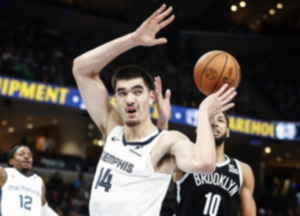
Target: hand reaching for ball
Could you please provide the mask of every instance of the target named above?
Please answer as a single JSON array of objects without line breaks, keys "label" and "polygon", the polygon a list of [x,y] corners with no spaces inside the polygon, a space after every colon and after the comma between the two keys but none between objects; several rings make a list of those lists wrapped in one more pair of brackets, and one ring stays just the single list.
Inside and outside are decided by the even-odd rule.
[{"label": "hand reaching for ball", "polygon": [[224,84],[217,92],[211,94],[204,99],[199,106],[199,107],[200,112],[202,110],[207,112],[209,117],[210,117],[220,112],[226,111],[233,107],[235,105],[232,101],[232,100],[237,94],[234,87],[232,87],[228,89],[228,84]]}]

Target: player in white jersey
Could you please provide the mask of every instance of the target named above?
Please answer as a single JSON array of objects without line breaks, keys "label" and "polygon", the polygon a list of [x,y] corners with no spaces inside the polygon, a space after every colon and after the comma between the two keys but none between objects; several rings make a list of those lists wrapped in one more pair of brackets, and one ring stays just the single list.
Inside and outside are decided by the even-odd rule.
[{"label": "player in white jersey", "polygon": [[8,157],[8,161],[9,167],[4,168],[0,167],[0,215],[3,216],[58,216],[48,205],[46,200],[45,193],[45,185],[42,178],[38,175],[32,171],[32,165],[33,161],[32,154],[29,148],[25,146],[15,146],[9,153]]},{"label": "player in white jersey", "polygon": [[[209,123],[209,117],[216,113],[229,109],[235,105],[230,101],[236,96],[235,88],[228,88],[226,84],[217,92],[209,96],[200,104],[199,109],[197,133],[197,139],[196,143],[191,142],[185,135],[177,131],[161,131],[152,122],[149,110],[155,98],[153,79],[149,73],[137,66],[129,65],[121,68],[115,72],[112,78],[112,85],[115,92],[115,107],[110,103],[108,91],[99,76],[103,68],[119,55],[137,46],[153,46],[166,43],[166,38],[156,38],[156,34],[174,20],[174,15],[169,16],[173,7],[167,8],[165,3],[147,19],[133,32],[106,43],[87,52],[76,58],[73,63],[73,74],[87,110],[89,114],[102,133],[105,141],[104,151],[100,158],[92,187],[89,209],[91,216],[133,216],[137,215],[148,216],[159,216],[162,201],[166,193],[171,176],[176,166],[187,172],[208,173],[214,171],[216,158],[214,138]],[[159,120],[157,125],[161,127]]]},{"label": "player in white jersey", "polygon": [[162,202],[168,188],[171,178],[171,174],[155,172],[151,162],[150,155],[152,149],[164,132],[158,130],[144,138],[138,142],[127,142],[123,139],[124,131],[124,127],[116,126],[107,138],[105,148],[101,156],[97,169],[93,184],[93,189],[91,194],[90,209],[91,215],[123,215],[122,212],[126,212],[126,215],[136,216],[141,215],[148,216],[159,215]]}]

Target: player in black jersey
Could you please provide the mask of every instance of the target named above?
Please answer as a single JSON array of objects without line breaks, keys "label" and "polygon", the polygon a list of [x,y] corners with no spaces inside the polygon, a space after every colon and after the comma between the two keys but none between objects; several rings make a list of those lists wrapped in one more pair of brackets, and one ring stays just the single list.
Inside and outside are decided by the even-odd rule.
[{"label": "player in black jersey", "polygon": [[[219,112],[210,119],[213,134],[215,138],[217,159],[216,170],[210,174],[198,174],[184,173],[178,169],[173,176],[173,180],[177,185],[177,198],[178,206],[176,210],[176,216],[246,216],[252,216],[256,215],[256,206],[253,194],[255,184],[254,175],[250,166],[236,159],[227,156],[224,152],[225,141],[230,136],[228,117],[225,112]],[[156,78],[155,83],[156,102],[159,110],[164,110],[160,112],[159,121],[166,121],[170,113],[165,111],[170,110],[169,98],[163,99],[161,91],[161,83],[160,78]],[[171,95],[169,91],[167,95]],[[165,127],[169,127],[166,123]]]}]

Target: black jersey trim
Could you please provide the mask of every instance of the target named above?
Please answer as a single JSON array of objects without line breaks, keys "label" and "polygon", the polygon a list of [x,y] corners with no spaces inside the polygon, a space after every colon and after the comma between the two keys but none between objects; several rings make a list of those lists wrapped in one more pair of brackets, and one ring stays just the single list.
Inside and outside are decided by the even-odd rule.
[{"label": "black jersey trim", "polygon": [[158,129],[158,132],[154,135],[145,141],[141,142],[127,142],[125,138],[125,134],[123,134],[122,139],[123,143],[125,146],[128,145],[138,145],[143,146],[148,144],[154,140],[162,131],[162,129]]}]

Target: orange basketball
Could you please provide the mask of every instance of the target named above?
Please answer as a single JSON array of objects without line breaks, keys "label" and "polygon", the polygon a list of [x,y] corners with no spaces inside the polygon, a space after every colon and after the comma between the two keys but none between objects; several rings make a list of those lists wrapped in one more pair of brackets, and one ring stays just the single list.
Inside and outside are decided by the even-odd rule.
[{"label": "orange basketball", "polygon": [[217,91],[223,84],[228,83],[229,87],[233,87],[237,88],[239,84],[241,79],[241,75],[240,66],[237,60],[230,54],[224,51],[218,50],[214,50],[209,52],[208,52],[201,56],[196,63],[194,69],[194,80],[197,87],[204,95],[208,95]]}]

